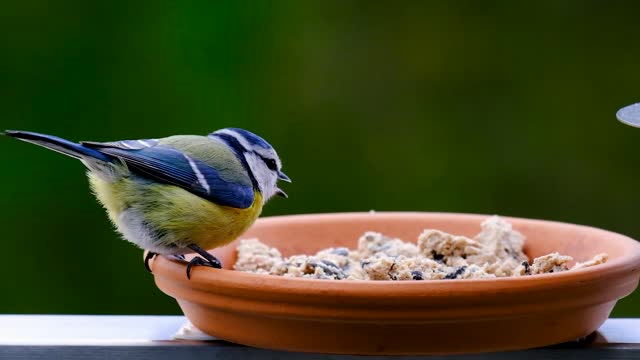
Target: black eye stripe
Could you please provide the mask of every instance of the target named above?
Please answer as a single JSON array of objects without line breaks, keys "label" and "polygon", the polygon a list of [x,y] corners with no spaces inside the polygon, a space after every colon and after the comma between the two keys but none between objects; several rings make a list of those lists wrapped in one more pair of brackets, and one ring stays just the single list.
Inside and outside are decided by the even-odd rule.
[{"label": "black eye stripe", "polygon": [[227,134],[216,134],[212,136],[216,136],[227,144],[235,154],[237,158],[242,164],[243,167],[247,172],[251,180],[252,184],[255,188],[259,189],[259,185],[251,169],[244,156],[244,153],[248,151],[240,144],[238,140],[231,136]]},{"label": "black eye stripe", "polygon": [[256,155],[260,157],[262,161],[266,164],[269,169],[273,171],[277,171],[277,164],[275,160],[273,159],[266,158],[259,154],[254,152]]}]

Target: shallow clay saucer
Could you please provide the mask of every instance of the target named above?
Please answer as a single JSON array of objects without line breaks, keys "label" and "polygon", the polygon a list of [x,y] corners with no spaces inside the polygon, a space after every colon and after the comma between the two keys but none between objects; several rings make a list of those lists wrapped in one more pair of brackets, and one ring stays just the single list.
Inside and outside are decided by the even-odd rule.
[{"label": "shallow clay saucer", "polygon": [[[594,332],[608,317],[617,300],[629,294],[637,287],[640,274],[640,244],[626,236],[590,227],[538,220],[507,218],[526,238],[525,252],[531,258],[556,251],[571,256],[577,261],[585,261],[602,252],[609,253],[609,261],[601,265],[573,271],[524,277],[470,280],[398,281],[337,281],[280,277],[239,272],[228,270],[234,264],[236,242],[212,251],[222,262],[226,269],[195,267],[190,281],[186,279],[184,263],[159,256],[152,263],[156,284],[162,291],[176,299],[186,316],[196,327],[213,336],[236,343],[267,348],[310,352],[356,354],[447,354],[507,350],[544,346],[574,340]],[[311,254],[328,247],[344,246],[355,249],[358,237],[366,231],[376,231],[413,242],[424,228],[432,228],[472,237],[480,231],[480,223],[488,217],[481,215],[435,213],[345,213],[261,218],[242,238],[258,237],[262,241],[279,249],[284,256],[303,253]]]}]

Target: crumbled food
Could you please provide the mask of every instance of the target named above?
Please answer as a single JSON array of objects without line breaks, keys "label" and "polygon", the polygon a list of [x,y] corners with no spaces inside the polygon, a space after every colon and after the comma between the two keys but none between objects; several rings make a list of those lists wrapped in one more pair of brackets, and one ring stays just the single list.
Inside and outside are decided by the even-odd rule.
[{"label": "crumbled food", "polygon": [[304,277],[322,279],[344,279],[346,276],[343,270],[336,264],[329,260],[321,259],[315,256],[298,255],[287,258],[282,262],[273,266],[270,273],[287,277]]},{"label": "crumbled food", "polygon": [[409,258],[402,256],[394,257],[383,254],[377,254],[361,262],[361,266],[366,276],[366,279],[373,280],[412,280],[417,277],[423,280],[443,279],[447,274],[445,268],[434,260],[422,257],[413,257]]},{"label": "crumbled food", "polygon": [[416,257],[418,254],[418,247],[414,244],[405,242],[402,240],[388,237],[380,233],[374,232],[367,232],[358,240],[358,253],[361,258],[366,258],[374,255],[380,253],[390,256],[394,256]]},{"label": "crumbled food", "polygon": [[481,253],[483,247],[478,242],[463,236],[456,236],[437,230],[427,229],[419,236],[417,242],[420,253],[425,256],[433,259],[437,261],[445,261],[451,257],[461,257],[465,259],[470,255],[476,255]]},{"label": "crumbled food", "polygon": [[606,262],[608,258],[608,256],[606,253],[602,253],[597,255],[593,258],[584,262],[579,262],[574,265],[571,269],[571,270],[584,268],[593,266],[601,264]]},{"label": "crumbled food", "polygon": [[531,264],[530,271],[532,275],[538,274],[559,272],[568,270],[568,263],[574,259],[569,256],[563,256],[556,252],[555,252],[534,259],[533,263]]},{"label": "crumbled food", "polygon": [[236,262],[234,265],[234,269],[240,271],[262,273],[269,273],[274,265],[280,264],[282,261],[282,255],[277,249],[270,247],[254,238],[255,239],[250,239],[242,240],[237,248],[238,257]]},{"label": "crumbled food", "polygon": [[[570,256],[565,256],[556,252],[535,258],[531,264],[525,261],[513,272],[515,276],[531,275],[560,272],[569,270],[568,264],[574,259]],[[577,263],[570,269],[573,270],[597,265],[606,262],[608,255],[603,253],[597,255],[592,259],[581,263]]]},{"label": "crumbled food", "polygon": [[527,256],[523,253],[524,236],[513,229],[511,224],[497,216],[493,216],[485,220],[481,225],[481,232],[475,236],[475,240],[482,245],[482,250],[480,254],[470,256],[466,259],[470,264],[487,265],[485,271],[498,277],[510,276],[514,275],[514,271],[524,261],[528,261]]},{"label": "crumbled food", "polygon": [[330,248],[319,252],[314,256],[321,261],[326,261],[330,262],[338,267],[343,270],[347,269],[351,266],[349,256],[349,252],[347,248]]},{"label": "crumbled food", "polygon": [[324,249],[313,255],[295,255],[284,259],[279,251],[255,239],[243,240],[237,248],[238,257],[233,269],[240,271],[283,276],[335,280],[381,280],[404,281],[475,279],[534,275],[567,271],[598,265],[607,261],[607,254],[598,254],[593,259],[576,263],[573,267],[568,268],[573,258],[556,252],[535,258],[531,263],[523,251],[525,237],[513,228],[509,222],[497,216],[493,216],[481,223],[481,232],[472,238],[449,234],[440,230],[426,229],[419,236],[416,244],[407,242],[372,231],[367,232],[358,239],[358,247],[354,250],[342,247]]},{"label": "crumbled food", "polygon": [[393,269],[396,267],[396,258],[388,256],[384,254],[380,254],[361,262],[361,266],[365,274],[367,279],[374,280],[397,280],[397,269]]},{"label": "crumbled food", "polygon": [[514,269],[512,276],[520,276],[531,275],[531,268],[528,262],[529,261],[524,260],[519,266]]},{"label": "crumbled food", "polygon": [[495,278],[496,275],[488,272],[486,266],[479,266],[475,264],[471,264],[466,267],[464,272],[457,277],[457,279],[476,279],[491,278]]},{"label": "crumbled food", "polygon": [[511,258],[519,262],[527,260],[526,255],[522,251],[525,239],[523,235],[513,229],[511,224],[498,216],[492,216],[483,222],[481,225],[482,230],[475,238],[478,242],[482,244],[485,252],[495,255],[498,259],[506,259]]}]

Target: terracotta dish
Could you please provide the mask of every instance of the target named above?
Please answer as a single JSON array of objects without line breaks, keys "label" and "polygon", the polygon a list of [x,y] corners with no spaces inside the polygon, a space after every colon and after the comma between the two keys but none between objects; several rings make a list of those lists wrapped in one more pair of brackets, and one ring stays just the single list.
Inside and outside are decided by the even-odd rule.
[{"label": "terracotta dish", "polygon": [[[235,262],[235,243],[212,251],[227,268],[220,270],[204,267],[194,268],[190,282],[185,276],[185,263],[158,256],[152,265],[157,286],[165,293],[176,298],[185,315],[196,327],[213,336],[236,343],[266,348],[310,352],[356,354],[446,354],[494,351],[537,347],[574,340],[594,332],[608,317],[617,300],[629,294],[637,287],[640,275],[640,243],[622,235],[594,228],[563,223],[505,217],[526,237],[525,253],[531,258],[555,251],[572,256],[577,261],[584,261],[603,251],[609,254],[609,262],[597,266],[568,272],[512,278],[469,280],[401,281],[339,281],[293,278],[246,273],[229,270]],[[242,238],[256,237],[281,251],[284,256],[303,253],[311,254],[328,247],[343,246],[355,248],[359,236],[368,229],[411,241],[425,228],[433,228],[456,234],[472,236],[479,232],[481,222],[488,216],[478,215],[435,213],[346,213],[337,214],[285,216],[260,219]]]}]

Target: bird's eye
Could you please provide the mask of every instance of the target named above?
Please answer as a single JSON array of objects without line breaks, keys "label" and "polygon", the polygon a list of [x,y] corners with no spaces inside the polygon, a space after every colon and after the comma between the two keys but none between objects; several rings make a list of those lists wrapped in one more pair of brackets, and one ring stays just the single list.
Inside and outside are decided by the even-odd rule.
[{"label": "bird's eye", "polygon": [[272,170],[272,171],[276,171],[277,169],[277,165],[274,159],[268,159],[266,163],[268,168]]},{"label": "bird's eye", "polygon": [[270,170],[275,171],[277,170],[277,165],[275,160],[273,159],[263,158],[265,159],[263,159],[265,163]]}]

